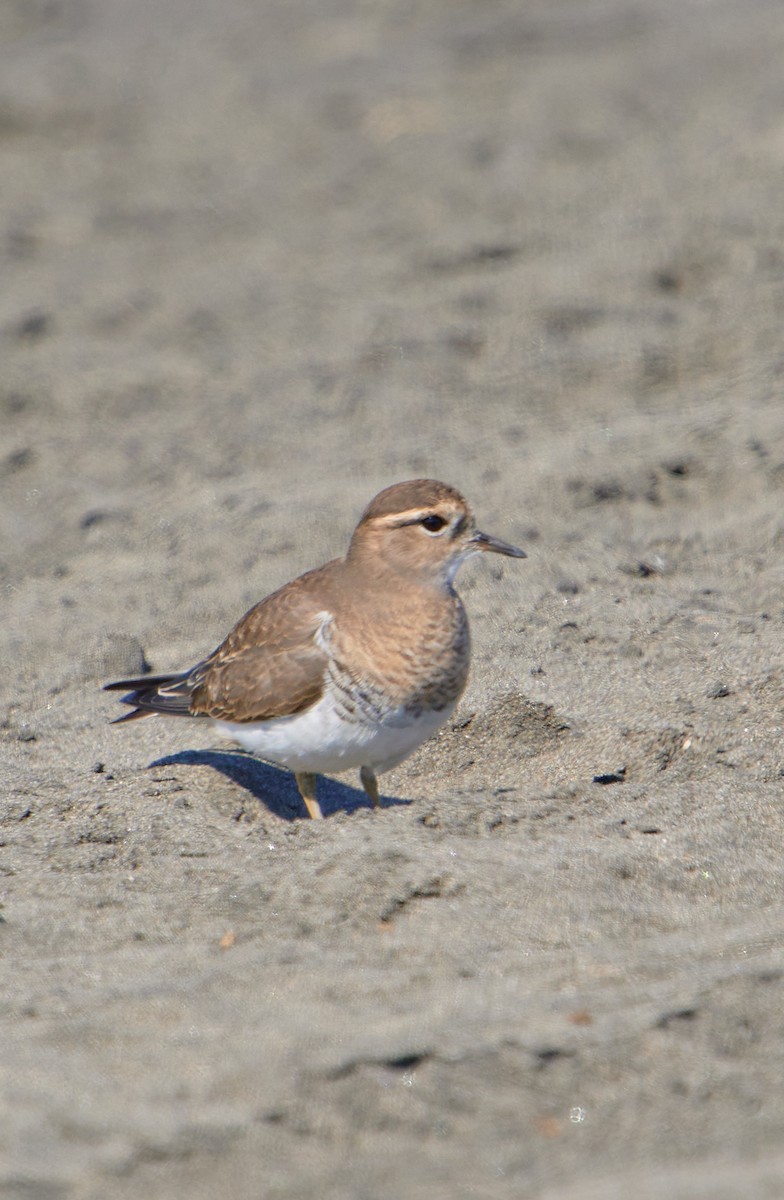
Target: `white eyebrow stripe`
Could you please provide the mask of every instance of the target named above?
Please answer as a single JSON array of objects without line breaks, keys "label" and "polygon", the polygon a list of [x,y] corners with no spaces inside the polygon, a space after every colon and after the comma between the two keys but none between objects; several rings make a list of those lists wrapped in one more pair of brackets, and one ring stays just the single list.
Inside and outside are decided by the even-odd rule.
[{"label": "white eyebrow stripe", "polygon": [[[422,521],[426,517],[435,513],[436,506],[424,508],[407,510],[379,517],[372,518],[373,524],[385,528],[393,528]],[[445,516],[443,520],[449,520]]]}]

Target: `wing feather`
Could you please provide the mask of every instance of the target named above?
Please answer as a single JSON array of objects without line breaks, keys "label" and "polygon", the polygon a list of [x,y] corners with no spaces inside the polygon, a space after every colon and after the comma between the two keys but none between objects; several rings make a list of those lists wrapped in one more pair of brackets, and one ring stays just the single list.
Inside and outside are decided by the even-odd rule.
[{"label": "wing feather", "polygon": [[189,676],[191,713],[228,721],[249,722],[293,715],[309,708],[321,698],[328,661],[318,636],[328,616],[324,609],[324,592],[333,563],[317,572],[310,572],[261,601],[242,618],[214,653]]},{"label": "wing feather", "polygon": [[324,606],[339,559],[315,571],[309,572],[264,599],[245,614],[214,653],[190,670],[180,674],[158,675],[108,683],[106,690],[130,689],[120,700],[135,709],[120,721],[154,714],[205,717],[234,722],[252,722],[294,715],[312,706],[322,696],[328,660],[319,635],[330,615]]}]

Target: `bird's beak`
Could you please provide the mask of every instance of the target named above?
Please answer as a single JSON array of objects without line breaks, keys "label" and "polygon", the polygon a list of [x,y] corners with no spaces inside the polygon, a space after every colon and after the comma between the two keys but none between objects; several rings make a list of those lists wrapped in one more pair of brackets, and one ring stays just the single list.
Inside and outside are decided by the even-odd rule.
[{"label": "bird's beak", "polygon": [[469,540],[469,544],[474,550],[492,552],[515,558],[527,558],[525,551],[497,538],[480,531],[475,531]]}]

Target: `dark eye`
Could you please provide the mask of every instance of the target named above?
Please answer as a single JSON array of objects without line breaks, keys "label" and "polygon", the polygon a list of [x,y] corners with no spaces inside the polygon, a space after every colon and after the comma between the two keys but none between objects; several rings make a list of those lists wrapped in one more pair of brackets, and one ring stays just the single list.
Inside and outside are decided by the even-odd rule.
[{"label": "dark eye", "polygon": [[421,524],[429,533],[436,533],[443,529],[447,523],[445,519],[436,514],[430,514],[422,519]]}]

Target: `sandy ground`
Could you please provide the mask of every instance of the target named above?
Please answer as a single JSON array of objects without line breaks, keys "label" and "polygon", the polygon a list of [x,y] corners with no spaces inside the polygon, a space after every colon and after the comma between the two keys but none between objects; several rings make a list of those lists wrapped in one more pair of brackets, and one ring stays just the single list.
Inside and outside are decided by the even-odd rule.
[{"label": "sandy ground", "polygon": [[[2,0],[0,4],[0,557],[1,1018],[0,1193],[16,1200],[540,1198],[548,1200],[775,1200],[784,1194],[783,717],[784,381],[784,20],[779,0],[484,0],[166,0]],[[200,725],[154,721],[111,729],[116,703],[99,684],[142,668],[184,668],[212,649],[247,606],[298,572],[341,552],[361,507],[381,486],[422,473],[449,480],[469,495],[483,528],[528,547],[528,561],[471,564],[461,578],[476,643],[471,686],[451,727],[384,779],[385,809],[372,815],[352,777],[324,785],[325,823],[304,821],[292,777],[214,743]]]}]

